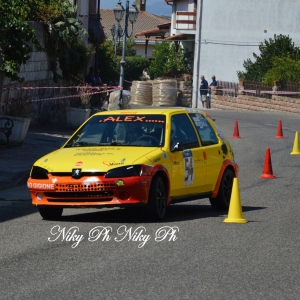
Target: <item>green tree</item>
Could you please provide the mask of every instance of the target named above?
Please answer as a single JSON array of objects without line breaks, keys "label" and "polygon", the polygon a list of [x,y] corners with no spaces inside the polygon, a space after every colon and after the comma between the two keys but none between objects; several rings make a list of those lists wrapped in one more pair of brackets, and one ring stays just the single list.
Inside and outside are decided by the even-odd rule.
[{"label": "green tree", "polygon": [[[101,78],[103,82],[115,81],[119,82],[120,70],[120,66],[121,56],[114,57],[114,46],[111,41],[107,41],[100,45],[98,54],[100,59],[98,64],[101,74]],[[129,51],[126,50],[125,66],[124,75],[126,81],[139,80],[142,75],[142,71],[149,66],[149,60],[136,55],[136,51],[134,48],[135,44],[130,42],[128,47]],[[132,56],[127,55],[127,53],[131,54]]]},{"label": "green tree", "polygon": [[272,59],[275,57],[281,58],[289,54],[291,59],[295,60],[299,57],[300,53],[300,48],[295,46],[290,36],[281,35],[274,35],[274,39],[270,38],[261,43],[259,47],[260,54],[253,53],[254,61],[248,59],[242,64],[246,71],[237,71],[238,78],[243,78],[247,80],[258,81],[262,81],[267,72],[272,68]]},{"label": "green tree", "polygon": [[287,81],[296,82],[300,82],[300,60],[296,60],[292,59],[289,55],[287,55],[283,57],[273,57],[272,62],[272,68],[267,71],[264,77],[264,82],[267,83],[272,83],[275,81],[285,82]]},{"label": "green tree", "polygon": [[[130,37],[126,39],[126,43],[125,54],[127,56],[135,56],[137,53],[135,49],[135,41],[133,37]],[[117,48],[117,54],[118,56],[122,56],[123,40],[120,40],[120,42]]]},{"label": "green tree", "polygon": [[16,81],[20,81],[24,80],[17,75],[19,73],[21,64],[25,64],[30,57],[30,53],[32,49],[31,41],[38,50],[42,49],[36,37],[35,32],[30,26],[27,21],[31,15],[31,10],[28,1],[16,0],[6,0],[5,2],[1,0],[0,7],[0,15],[2,16],[0,19],[0,71],[4,76]]},{"label": "green tree", "polygon": [[176,45],[172,42],[163,41],[162,43],[154,45],[153,56],[154,59],[151,62],[150,67],[148,72],[152,79],[162,75],[169,72],[175,71],[183,73],[191,71],[191,54],[186,50],[181,47],[176,47]]},{"label": "green tree", "polygon": [[38,11],[36,17],[45,24],[47,30],[46,43],[46,50],[51,61],[51,70],[54,74],[53,78],[56,83],[60,77],[57,72],[57,61],[59,61],[61,69],[63,73],[64,79],[73,79],[72,76],[73,75],[83,78],[85,77],[86,67],[88,64],[93,51],[92,47],[86,45],[81,38],[87,34],[86,30],[82,28],[82,24],[76,17],[77,7],[72,5],[71,1],[64,1],[54,0],[52,1],[44,1],[47,2],[37,6]]},{"label": "green tree", "polygon": [[100,70],[100,76],[103,82],[118,81],[118,73],[114,57],[114,47],[110,41],[106,41],[99,46],[98,51],[98,57],[99,55],[98,63],[98,67]]},{"label": "green tree", "polygon": [[39,50],[43,50],[39,44],[34,31],[28,23],[29,20],[43,23],[47,29],[47,33],[45,49],[51,61],[51,70],[54,74],[54,82],[59,78],[56,68],[58,60],[64,76],[67,79],[71,74],[83,77],[86,71],[86,67],[93,52],[93,49],[82,41],[82,36],[88,33],[82,28],[81,23],[76,17],[76,13],[77,7],[72,5],[71,1],[65,0],[7,0],[0,2],[0,13],[2,17],[0,20],[0,71],[5,77],[9,77],[13,80],[22,81],[23,79],[18,76],[21,64],[25,64],[28,60],[32,51],[32,44]]},{"label": "green tree", "polygon": [[[126,81],[140,80],[140,78],[142,75],[144,69],[148,68],[150,63],[149,59],[141,57],[142,56],[129,56],[125,58],[126,63],[125,64],[124,77]],[[117,69],[120,70],[120,63],[121,57],[117,57]]]}]

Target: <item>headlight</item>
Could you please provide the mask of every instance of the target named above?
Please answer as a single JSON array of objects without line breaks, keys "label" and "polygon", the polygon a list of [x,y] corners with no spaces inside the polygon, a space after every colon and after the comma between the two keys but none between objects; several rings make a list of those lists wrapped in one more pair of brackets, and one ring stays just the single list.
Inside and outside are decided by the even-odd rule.
[{"label": "headlight", "polygon": [[136,176],[140,176],[141,174],[141,165],[133,165],[131,166],[115,168],[111,170],[109,170],[105,176],[107,178],[126,177]]},{"label": "headlight", "polygon": [[48,179],[48,171],[45,169],[37,166],[33,166],[33,167],[31,171],[31,178],[34,179]]}]

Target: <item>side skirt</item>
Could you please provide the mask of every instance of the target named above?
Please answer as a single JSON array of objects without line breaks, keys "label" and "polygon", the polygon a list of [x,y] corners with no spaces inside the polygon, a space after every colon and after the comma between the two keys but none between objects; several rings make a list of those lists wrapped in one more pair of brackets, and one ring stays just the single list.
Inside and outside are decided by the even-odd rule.
[{"label": "side skirt", "polygon": [[191,201],[206,198],[210,198],[212,196],[212,192],[206,192],[208,193],[196,194],[183,196],[177,197],[172,197],[171,200],[171,204],[175,204],[177,203]]}]

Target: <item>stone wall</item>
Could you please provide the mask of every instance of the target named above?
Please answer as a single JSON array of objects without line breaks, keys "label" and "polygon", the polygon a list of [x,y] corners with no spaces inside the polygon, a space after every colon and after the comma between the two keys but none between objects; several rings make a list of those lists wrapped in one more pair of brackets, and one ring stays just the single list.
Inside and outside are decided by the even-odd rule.
[{"label": "stone wall", "polygon": [[238,98],[216,95],[212,95],[211,108],[225,109],[244,110],[259,111],[278,112],[295,113],[300,114],[300,99],[293,98],[280,96],[276,95],[272,95],[272,99],[269,99],[244,95],[238,95]]},{"label": "stone wall", "polygon": [[[46,122],[49,123],[64,123],[66,119],[65,107],[70,104],[68,99],[57,99],[40,101],[41,99],[50,98],[57,98],[76,93],[76,90],[47,88],[48,89],[39,89],[21,90],[15,88],[26,87],[50,87],[63,85],[63,82],[55,83],[53,80],[53,74],[50,70],[50,62],[47,53],[33,49],[29,59],[26,64],[21,66],[19,76],[24,78],[24,81],[20,83],[16,82],[12,82],[9,78],[4,78],[3,85],[2,102],[6,101],[9,99],[22,97],[29,100],[33,100],[32,105],[31,119],[33,124],[38,124]],[[36,32],[37,37],[42,47],[45,47],[44,40],[45,33],[43,24],[35,22],[29,22],[30,25]],[[58,69],[58,74],[62,75],[59,67]]]}]

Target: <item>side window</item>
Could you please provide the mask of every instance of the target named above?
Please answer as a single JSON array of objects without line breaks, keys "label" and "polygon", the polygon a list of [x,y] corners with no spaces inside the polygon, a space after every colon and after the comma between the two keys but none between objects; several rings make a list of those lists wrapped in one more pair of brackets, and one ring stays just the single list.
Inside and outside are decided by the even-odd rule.
[{"label": "side window", "polygon": [[215,132],[205,117],[204,117],[200,114],[195,113],[191,113],[190,115],[195,125],[200,136],[201,140],[203,146],[207,146],[211,145],[218,144],[218,139],[215,133]]},{"label": "side window", "polygon": [[199,147],[197,136],[193,127],[187,115],[183,114],[180,114],[172,116],[171,121],[171,147],[178,143],[182,144],[184,147],[184,149],[188,149],[192,148]]}]

